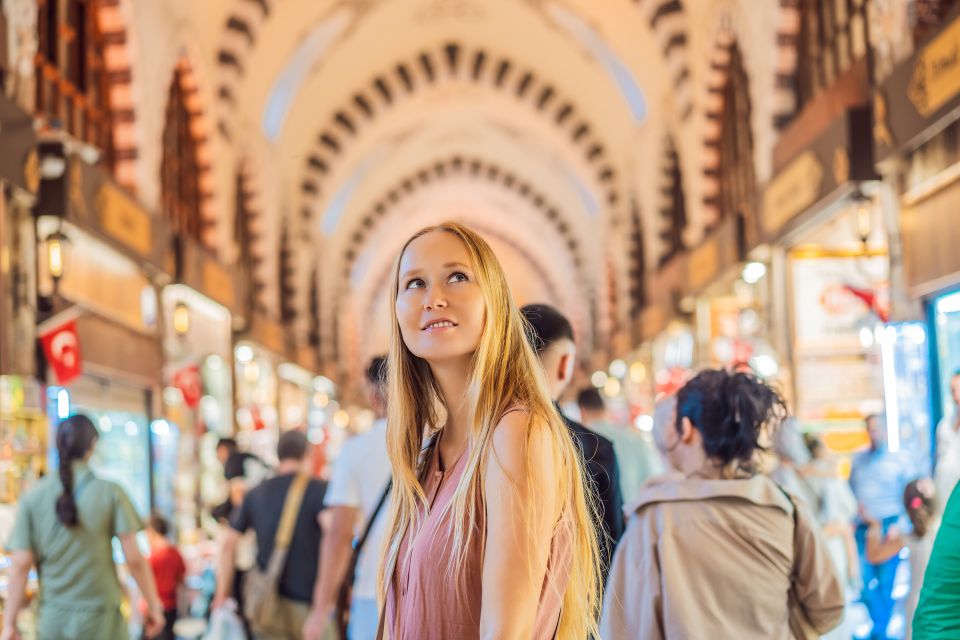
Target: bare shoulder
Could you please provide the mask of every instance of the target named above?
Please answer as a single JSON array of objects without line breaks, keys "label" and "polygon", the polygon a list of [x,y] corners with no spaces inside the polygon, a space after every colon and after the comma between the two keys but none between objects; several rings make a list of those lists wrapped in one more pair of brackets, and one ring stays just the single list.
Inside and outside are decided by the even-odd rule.
[{"label": "bare shoulder", "polygon": [[514,410],[504,415],[497,424],[492,437],[492,456],[500,465],[491,465],[491,472],[501,471],[507,475],[515,478],[525,474],[528,465],[533,466],[548,475],[553,457],[552,436],[546,423],[526,410]]}]

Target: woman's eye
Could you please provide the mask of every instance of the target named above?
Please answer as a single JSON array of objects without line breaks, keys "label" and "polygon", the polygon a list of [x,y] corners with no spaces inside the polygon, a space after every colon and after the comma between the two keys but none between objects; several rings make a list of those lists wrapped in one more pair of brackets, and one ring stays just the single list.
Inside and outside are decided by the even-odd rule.
[{"label": "woman's eye", "polygon": [[415,278],[407,282],[406,289],[421,288],[424,284],[423,280],[419,278]]},{"label": "woman's eye", "polygon": [[449,282],[463,282],[468,281],[468,277],[464,273],[460,272],[456,272],[450,275]]}]

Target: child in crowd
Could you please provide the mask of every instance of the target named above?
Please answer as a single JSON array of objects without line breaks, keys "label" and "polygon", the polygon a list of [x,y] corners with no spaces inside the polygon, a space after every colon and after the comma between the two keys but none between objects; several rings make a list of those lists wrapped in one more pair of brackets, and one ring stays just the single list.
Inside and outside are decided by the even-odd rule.
[{"label": "child in crowd", "polygon": [[867,557],[872,562],[882,562],[899,553],[905,546],[909,552],[911,579],[911,589],[905,605],[906,640],[910,640],[914,613],[916,609],[925,571],[928,563],[939,524],[934,495],[935,491],[933,481],[928,478],[913,480],[906,487],[904,493],[904,506],[912,526],[912,532],[906,536],[893,527],[884,540],[879,523],[874,523],[868,533],[867,546]]},{"label": "child in crowd", "polygon": [[169,524],[160,514],[154,514],[149,518],[147,533],[150,549],[149,561],[155,580],[160,599],[164,607],[165,626],[162,632],[157,636],[155,640],[175,640],[174,625],[177,619],[177,592],[185,577],[185,566],[183,558],[174,545],[168,540]]}]

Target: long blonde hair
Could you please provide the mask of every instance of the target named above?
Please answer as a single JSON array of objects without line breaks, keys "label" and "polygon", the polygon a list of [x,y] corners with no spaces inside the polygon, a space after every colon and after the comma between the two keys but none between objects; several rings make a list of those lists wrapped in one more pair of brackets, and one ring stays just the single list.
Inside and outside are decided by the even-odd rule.
[{"label": "long blonde hair", "polygon": [[442,427],[439,423],[443,397],[428,362],[411,353],[402,339],[395,306],[399,290],[399,262],[412,240],[438,230],[456,235],[467,247],[486,308],[486,319],[478,348],[473,356],[466,400],[469,410],[470,446],[465,469],[449,508],[453,511],[452,561],[447,570],[455,575],[464,563],[470,545],[479,526],[480,510],[485,508],[484,465],[493,452],[493,432],[501,416],[512,406],[522,406],[530,415],[530,424],[545,427],[560,485],[559,505],[569,524],[573,550],[568,580],[562,596],[562,607],[558,633],[560,638],[598,637],[597,625],[601,596],[598,543],[594,523],[596,508],[587,496],[582,457],[552,403],[543,370],[525,335],[526,325],[512,297],[502,268],[485,239],[459,223],[448,222],[423,229],[409,239],[399,254],[392,284],[392,332],[388,371],[388,449],[393,471],[391,507],[380,577],[380,593],[385,595],[396,563],[401,539],[427,510],[428,503],[419,478],[421,452],[427,437]]}]

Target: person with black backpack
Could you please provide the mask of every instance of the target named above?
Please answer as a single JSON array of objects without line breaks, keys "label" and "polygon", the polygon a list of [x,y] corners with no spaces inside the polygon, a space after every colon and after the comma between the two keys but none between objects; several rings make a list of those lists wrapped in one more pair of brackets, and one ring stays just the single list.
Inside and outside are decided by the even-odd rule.
[{"label": "person with black backpack", "polygon": [[321,568],[310,616],[304,628],[305,640],[317,640],[331,625],[337,628],[340,636],[355,640],[374,640],[378,630],[377,586],[378,562],[388,507],[391,469],[386,442],[386,357],[378,356],[371,361],[367,371],[367,393],[377,419],[370,430],[347,441],[334,464],[333,473],[324,502],[326,509],[323,515],[324,537],[321,555]]}]

